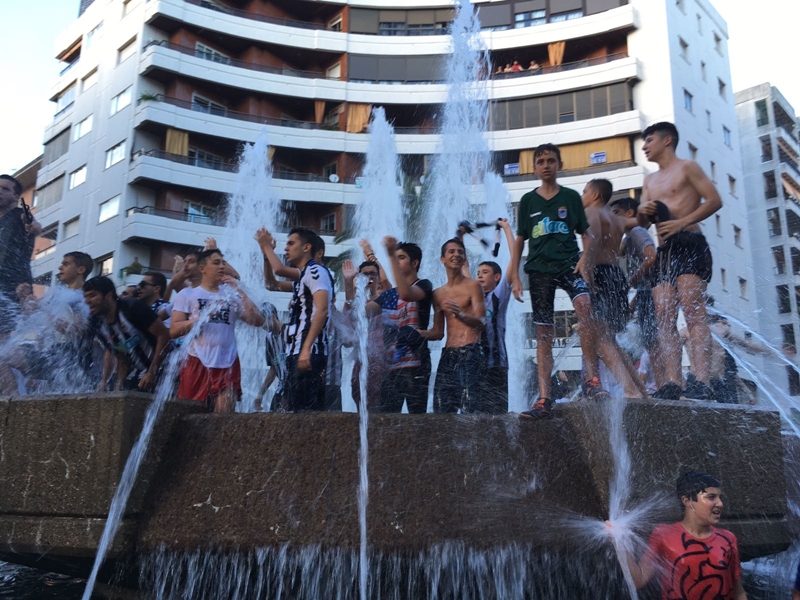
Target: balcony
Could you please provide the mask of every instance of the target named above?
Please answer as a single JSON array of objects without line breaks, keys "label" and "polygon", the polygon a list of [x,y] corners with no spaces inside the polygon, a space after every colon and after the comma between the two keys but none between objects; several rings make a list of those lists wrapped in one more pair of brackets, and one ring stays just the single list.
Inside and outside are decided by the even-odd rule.
[{"label": "balcony", "polygon": [[127,218],[137,214],[147,214],[196,224],[216,226],[224,226],[226,219],[215,216],[207,216],[156,208],[148,205],[148,207],[136,207],[128,209],[126,213]]},{"label": "balcony", "polygon": [[318,30],[325,29],[324,24],[295,20],[278,18],[258,14],[248,11],[221,6],[205,0],[183,0],[187,3],[221,13],[237,17],[278,25],[313,30]]},{"label": "balcony", "polygon": [[618,60],[628,58],[628,52],[621,52],[614,54],[572,62],[554,66],[541,67],[533,70],[524,70],[514,73],[492,73],[491,79],[496,80],[515,79],[520,78],[566,72],[574,70],[593,66],[606,64]]}]

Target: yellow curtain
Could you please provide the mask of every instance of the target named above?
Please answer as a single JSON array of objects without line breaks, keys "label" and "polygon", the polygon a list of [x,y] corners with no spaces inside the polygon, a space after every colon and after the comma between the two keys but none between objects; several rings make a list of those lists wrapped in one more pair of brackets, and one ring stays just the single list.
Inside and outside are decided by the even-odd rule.
[{"label": "yellow curtain", "polygon": [[533,158],[534,150],[524,150],[520,151],[519,158],[519,173],[522,175],[533,174],[534,170],[534,163]]},{"label": "yellow curtain", "polygon": [[182,156],[188,156],[188,132],[171,128],[168,128],[167,131],[165,145],[165,152]]},{"label": "yellow curtain", "polygon": [[351,133],[361,133],[368,125],[371,112],[371,104],[350,103],[348,106],[346,132]]},{"label": "yellow curtain", "polygon": [[269,146],[267,152],[267,157],[269,161],[272,161],[275,154],[275,147],[271,146]]},{"label": "yellow curtain", "polygon": [[319,124],[323,121],[325,110],[325,100],[316,100],[315,103],[315,122]]},{"label": "yellow curtain", "polygon": [[579,170],[591,166],[590,155],[601,152],[606,152],[606,163],[610,164],[632,161],[630,143],[628,138],[622,137],[620,138],[611,138],[576,144],[560,146],[563,164],[563,170]]},{"label": "yellow curtain", "polygon": [[548,44],[548,51],[549,61],[551,66],[557,66],[562,64],[564,55],[565,47],[565,42],[563,41]]}]

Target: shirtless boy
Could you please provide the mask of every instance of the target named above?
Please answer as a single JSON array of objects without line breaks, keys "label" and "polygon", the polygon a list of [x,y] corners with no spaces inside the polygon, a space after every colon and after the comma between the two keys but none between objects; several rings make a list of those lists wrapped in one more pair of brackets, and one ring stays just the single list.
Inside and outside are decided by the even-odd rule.
[{"label": "shirtless boy", "polygon": [[589,227],[590,246],[583,248],[593,266],[593,284],[591,288],[591,298],[594,317],[587,325],[595,328],[599,356],[623,388],[625,396],[629,398],[641,398],[643,393],[632,363],[616,342],[615,335],[626,327],[628,312],[628,282],[618,263],[618,253],[625,230],[625,221],[610,212],[607,206],[613,192],[612,184],[606,179],[596,179],[587,183],[581,197]]},{"label": "shirtless boy", "polygon": [[480,404],[479,382],[483,373],[484,360],[481,345],[481,336],[485,322],[485,300],[480,284],[464,275],[462,268],[466,261],[465,247],[460,239],[454,238],[444,243],[441,249],[441,261],[447,273],[447,282],[433,292],[434,324],[431,330],[419,333],[425,338],[432,340],[442,339],[446,330],[446,340],[438,367],[434,388],[434,413],[471,412]]},{"label": "shirtless boy", "polygon": [[679,307],[683,310],[693,351],[689,356],[698,385],[694,394],[700,400],[710,399],[711,395],[709,384],[709,358],[711,351],[711,334],[706,320],[705,301],[706,288],[712,274],[712,259],[709,247],[698,224],[722,208],[722,201],[714,185],[694,161],[676,158],[675,152],[680,138],[674,124],[662,122],[648,127],[644,132],[644,153],[649,160],[658,164],[659,170],[647,176],[643,184],[642,201],[637,214],[639,224],[646,227],[656,220],[659,240],[654,275],[653,293],[659,337],[652,354],[653,361],[664,365],[665,381],[657,382],[660,387],[655,397],[663,399],[678,399],[683,393],[683,380],[681,368],[681,346],[676,325]]}]

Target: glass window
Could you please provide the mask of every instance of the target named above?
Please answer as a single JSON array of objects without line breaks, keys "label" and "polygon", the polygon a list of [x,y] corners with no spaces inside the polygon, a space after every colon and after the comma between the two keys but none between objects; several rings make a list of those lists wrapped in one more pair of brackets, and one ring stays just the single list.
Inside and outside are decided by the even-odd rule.
[{"label": "glass window", "polygon": [[223,164],[222,158],[206,151],[195,148],[188,148],[188,158],[191,159],[189,163],[199,167],[216,169],[218,170],[222,168]]},{"label": "glass window", "polygon": [[580,120],[592,118],[591,90],[582,90],[575,93],[576,120]]},{"label": "glass window", "polygon": [[722,39],[716,32],[713,34],[715,50],[720,54],[723,54],[722,41]]},{"label": "glass window", "polygon": [[773,160],[773,152],[772,148],[771,137],[768,135],[760,138],[761,146],[761,158],[762,162],[767,162]]},{"label": "glass window", "polygon": [[93,123],[93,115],[90,115],[75,125],[73,129],[73,142],[81,138],[90,132],[91,132]]},{"label": "glass window", "polygon": [[85,49],[90,48],[95,40],[97,38],[103,27],[103,21],[102,21],[84,36],[84,45]]},{"label": "glass window", "polygon": [[679,37],[680,53],[682,58],[687,61],[689,60],[689,45],[686,41]]},{"label": "glass window", "polygon": [[113,255],[103,258],[98,259],[96,262],[97,268],[94,270],[101,275],[107,276],[113,274]]},{"label": "glass window", "polygon": [[575,118],[574,97],[572,93],[567,94],[558,95],[558,104],[559,118],[558,122],[561,123],[573,122]]},{"label": "glass window", "polygon": [[550,23],[561,22],[571,20],[583,17],[583,12],[584,11],[580,10],[552,15],[550,17]]},{"label": "glass window", "polygon": [[117,195],[100,204],[99,211],[99,216],[98,223],[102,223],[118,215],[120,202],[120,195]]},{"label": "glass window", "polygon": [[70,133],[68,128],[62,132],[52,139],[45,143],[42,161],[43,166],[51,163],[67,153],[69,146]]},{"label": "glass window", "polygon": [[499,131],[507,130],[507,103],[504,101],[498,101],[494,103],[492,119],[493,129]]},{"label": "glass window", "polygon": [[82,93],[89,89],[97,83],[98,79],[98,70],[96,69],[89,74],[85,76],[82,80]]},{"label": "glass window", "polygon": [[541,98],[541,103],[542,125],[553,125],[558,123],[558,100],[557,96],[548,96]]},{"label": "glass window", "polygon": [[627,88],[626,84],[621,83],[609,86],[610,114],[617,114],[629,110],[626,97]]},{"label": "glass window", "polygon": [[75,88],[75,84],[73,84],[70,86],[60,94],[56,101],[56,114],[60,113],[70,107],[74,102],[76,89]]},{"label": "glass window", "polygon": [[733,227],[734,235],[734,244],[737,246],[741,247],[741,228],[738,227],[734,225]]},{"label": "glass window", "polygon": [[739,294],[742,299],[747,299],[747,282],[744,278],[740,278],[738,279],[739,285]]},{"label": "glass window", "polygon": [[69,174],[69,182],[68,189],[73,189],[78,186],[82,184],[86,181],[87,169],[85,165]]},{"label": "glass window", "polygon": [[779,212],[777,208],[772,208],[767,211],[769,234],[771,236],[777,236],[781,235],[782,231],[780,216]]},{"label": "glass window", "polygon": [[785,254],[783,246],[776,246],[771,248],[775,264],[774,269],[774,274],[779,275],[785,274],[786,270],[786,265]]},{"label": "glass window", "polygon": [[320,232],[324,234],[325,233],[332,233],[336,231],[336,223],[335,214],[330,214],[322,217],[320,224]]},{"label": "glass window", "polygon": [[530,99],[523,100],[525,124],[525,127],[537,127],[541,125],[540,108],[540,102],[539,98],[532,98]]},{"label": "glass window", "polygon": [[[783,343],[783,350],[796,350],[796,341],[793,324],[785,324],[781,326],[782,337]],[[789,370],[794,370],[789,368]]]},{"label": "glass window", "polygon": [[406,35],[406,22],[379,22],[379,35],[390,36]]},{"label": "glass window", "polygon": [[727,86],[725,82],[724,82],[720,79],[718,79],[718,90],[720,97],[725,98],[726,98],[727,92]]},{"label": "glass window", "polygon": [[788,285],[782,285],[780,286],[776,286],[776,290],[778,298],[778,309],[779,313],[783,314],[791,312],[790,296],[789,295]]},{"label": "glass window", "polygon": [[212,48],[201,43],[197,42],[195,50],[195,56],[207,60],[224,64],[230,64],[230,57]]},{"label": "glass window", "polygon": [[593,118],[596,118],[606,116],[609,114],[608,106],[607,89],[605,88],[592,89]]},{"label": "glass window", "polygon": [[328,164],[323,167],[323,176],[325,179],[329,179],[331,175],[336,175],[338,171],[338,165],[337,161],[332,163]]},{"label": "glass window", "polygon": [[74,218],[64,224],[64,228],[63,237],[68,238],[77,235],[79,231],[80,218]]},{"label": "glass window", "polygon": [[117,163],[121,162],[125,157],[125,143],[124,141],[106,151],[105,162],[105,167],[106,169]]},{"label": "glass window", "polygon": [[522,28],[546,24],[547,22],[545,9],[525,12],[515,14],[514,19],[514,28]]},{"label": "glass window", "polygon": [[757,122],[757,126],[763,126],[769,124],[769,118],[767,106],[767,102],[764,100],[760,100],[755,103],[756,116]]},{"label": "glass window", "polygon": [[691,113],[693,112],[693,96],[689,91],[684,90],[684,106],[687,111]]},{"label": "glass window", "polygon": [[723,134],[724,142],[726,146],[731,147],[732,142],[731,141],[731,132],[727,127],[723,126]]},{"label": "glass window", "polygon": [[57,178],[47,183],[36,190],[33,201],[32,206],[38,209],[43,210],[61,201],[64,182],[64,176],[62,175]]},{"label": "glass window", "polygon": [[763,172],[764,181],[764,185],[765,197],[769,199],[777,198],[778,193],[775,174],[774,171],[769,171],[764,173]]},{"label": "glass window", "polygon": [[712,131],[712,119],[711,112],[707,110],[706,111],[707,129],[709,132]]},{"label": "glass window", "polygon": [[117,64],[124,62],[128,58],[132,56],[136,53],[137,49],[136,38],[134,38],[118,50],[118,59]]},{"label": "glass window", "polygon": [[196,95],[193,95],[192,100],[192,110],[222,116],[226,116],[227,109],[225,106],[217,103]]},{"label": "glass window", "polygon": [[508,101],[508,127],[510,130],[524,128],[523,109],[523,100]]},{"label": "glass window", "polygon": [[732,196],[736,197],[737,191],[737,183],[736,178],[732,177],[733,176],[728,175],[729,187],[729,191]]},{"label": "glass window", "polygon": [[130,105],[132,97],[132,87],[128,87],[118,95],[112,98],[111,103],[111,107],[110,114],[113,115],[117,113],[126,107]]}]

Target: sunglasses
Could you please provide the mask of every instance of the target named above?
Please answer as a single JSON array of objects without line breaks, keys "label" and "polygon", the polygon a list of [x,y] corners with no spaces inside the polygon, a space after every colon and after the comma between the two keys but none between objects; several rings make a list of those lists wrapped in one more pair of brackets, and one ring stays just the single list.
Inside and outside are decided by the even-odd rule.
[{"label": "sunglasses", "polygon": [[142,288],[140,287],[150,286],[154,287],[154,284],[148,282],[142,281],[140,281],[136,286]]}]

